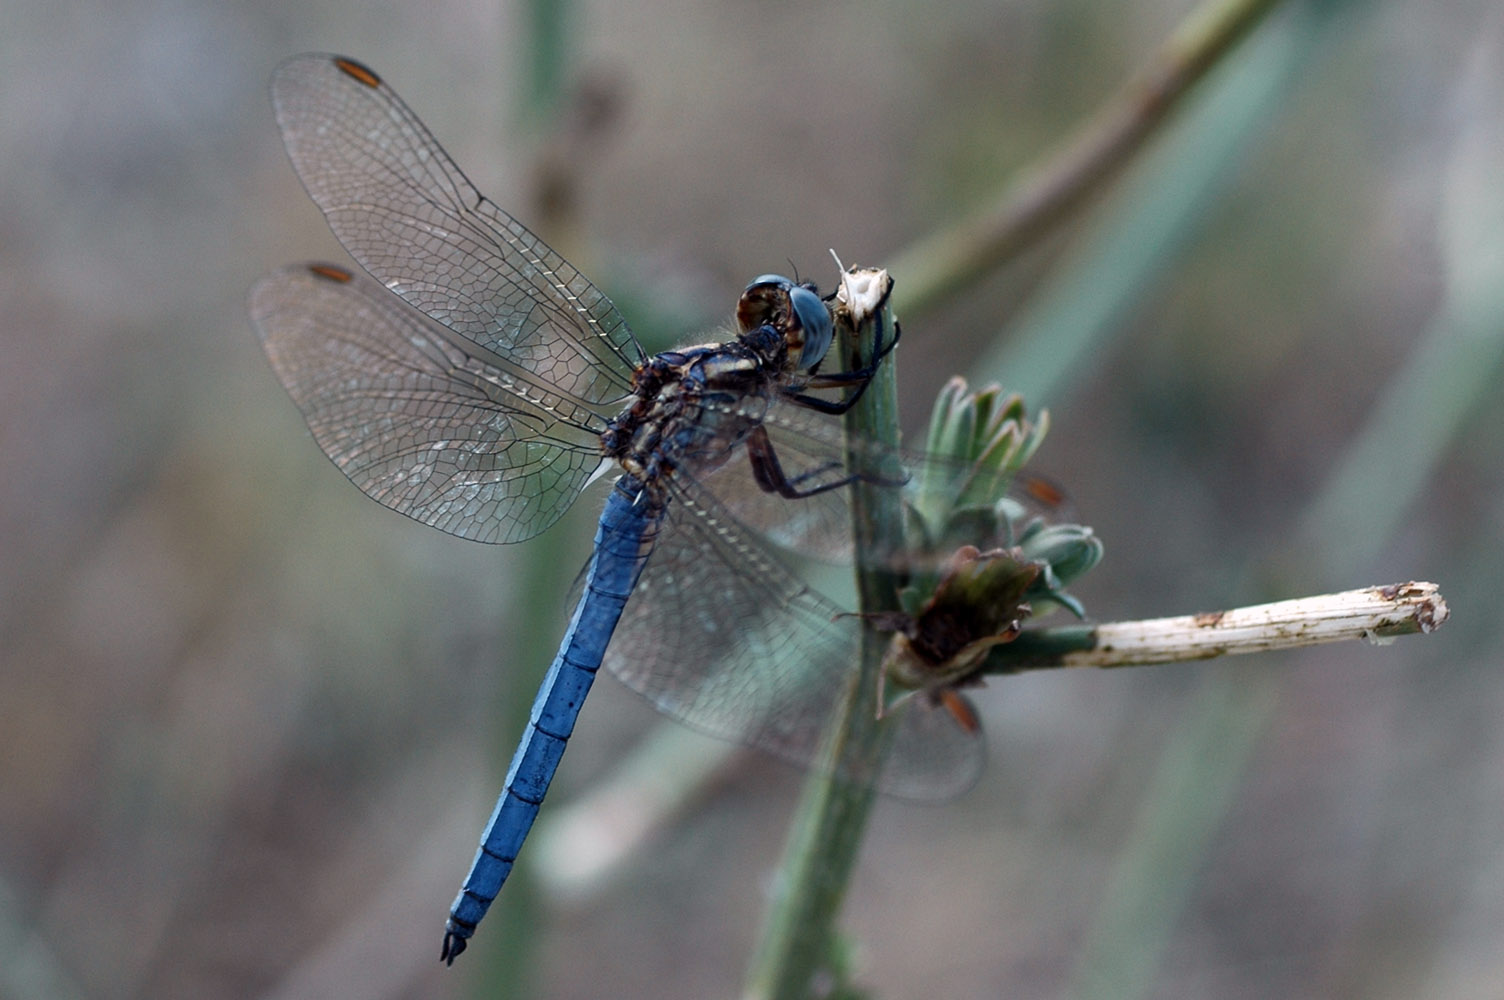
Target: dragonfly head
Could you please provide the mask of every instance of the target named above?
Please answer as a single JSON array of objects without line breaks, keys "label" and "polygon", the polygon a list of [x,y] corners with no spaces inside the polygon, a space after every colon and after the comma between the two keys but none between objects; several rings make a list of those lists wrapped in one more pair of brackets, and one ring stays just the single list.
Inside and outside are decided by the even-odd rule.
[{"label": "dragonfly head", "polygon": [[748,285],[737,304],[737,320],[744,335],[766,325],[779,331],[790,356],[797,354],[796,368],[803,370],[811,369],[821,361],[829,348],[833,337],[833,327],[830,313],[818,296],[815,286],[809,283],[799,283],[780,275],[768,274],[759,277]]}]

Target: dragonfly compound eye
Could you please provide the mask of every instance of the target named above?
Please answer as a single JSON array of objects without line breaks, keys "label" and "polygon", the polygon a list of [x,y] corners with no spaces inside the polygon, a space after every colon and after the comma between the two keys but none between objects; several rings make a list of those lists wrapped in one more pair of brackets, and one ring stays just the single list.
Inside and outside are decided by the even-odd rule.
[{"label": "dragonfly compound eye", "polygon": [[771,321],[775,313],[781,309],[794,283],[788,278],[773,274],[764,274],[749,283],[740,298],[737,308],[737,320],[742,332],[747,333]]},{"label": "dragonfly compound eye", "polygon": [[829,348],[833,335],[832,319],[827,308],[813,290],[796,284],[790,288],[788,294],[793,311],[804,331],[804,341],[799,364],[800,369],[809,369],[821,361]]},{"label": "dragonfly compound eye", "polygon": [[828,350],[833,337],[833,328],[829,312],[811,285],[796,283],[782,275],[764,274],[751,282],[741,296],[737,311],[738,322],[744,334],[766,323],[776,323],[775,317],[781,313],[790,321],[783,333],[790,346],[799,349],[798,368],[807,369],[819,363]]}]

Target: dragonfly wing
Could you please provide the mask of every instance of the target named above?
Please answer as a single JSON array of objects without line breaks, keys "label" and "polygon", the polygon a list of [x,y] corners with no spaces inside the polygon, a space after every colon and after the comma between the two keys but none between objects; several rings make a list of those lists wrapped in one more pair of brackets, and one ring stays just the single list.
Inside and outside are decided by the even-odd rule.
[{"label": "dragonfly wing", "polygon": [[914,696],[896,710],[898,729],[880,780],[881,790],[900,797],[919,800],[940,800],[954,797],[970,789],[981,775],[985,760],[985,742],[980,728],[965,728],[943,705],[921,696]]},{"label": "dragonfly wing", "polygon": [[596,286],[510,215],[482,196],[403,101],[369,69],[342,57],[311,53],[280,65],[272,81],[273,104],[288,153],[304,185],[346,250],[386,287],[449,328],[538,377],[540,385],[589,405],[619,400],[629,390],[628,375],[644,356],[619,312]]},{"label": "dragonfly wing", "polygon": [[762,422],[779,465],[789,484],[806,495],[793,500],[765,489],[758,483],[745,448],[713,468],[692,470],[698,483],[713,495],[723,508],[741,523],[786,550],[830,562],[849,564],[851,560],[850,490],[843,487],[827,488],[848,478],[840,424],[826,415],[818,420],[806,419],[810,412],[775,397]]},{"label": "dragonfly wing", "polygon": [[[974,464],[891,447],[868,439],[848,441],[839,423],[785,399],[774,399],[762,422],[785,477],[799,490],[813,495],[790,499],[761,487],[744,450],[714,468],[691,470],[698,480],[735,519],[786,551],[832,563],[851,563],[852,490],[846,486],[829,487],[847,479],[846,453],[849,448],[861,456],[868,466],[885,470],[881,482],[913,499],[918,486],[940,482],[947,493],[956,490],[974,474]],[[1057,487],[1031,474],[1019,474],[1005,492],[1023,521],[1039,517],[1048,522],[1061,520],[1065,506]],[[1007,539],[969,538],[969,543],[984,547],[1008,543]],[[933,572],[938,567],[908,562],[906,568]]]},{"label": "dragonfly wing", "polygon": [[250,293],[249,310],[272,366],[302,412],[316,440],[330,458],[363,491],[386,506],[457,536],[488,542],[514,542],[539,533],[566,510],[601,459],[593,433],[561,421],[556,412],[518,392],[513,366],[407,305],[370,278],[328,265],[297,265],[267,275]]},{"label": "dragonfly wing", "polygon": [[[819,766],[822,737],[836,708],[855,681],[861,623],[792,574],[768,548],[754,541],[709,500],[680,493],[670,505],[663,531],[605,655],[608,668],[662,711],[704,732],[761,749],[798,764]],[[950,722],[951,733],[936,729],[947,721],[927,716],[900,724],[893,761],[881,775],[847,775],[858,780],[876,780],[885,790],[920,798],[951,795],[971,782],[977,770],[981,744]]]}]

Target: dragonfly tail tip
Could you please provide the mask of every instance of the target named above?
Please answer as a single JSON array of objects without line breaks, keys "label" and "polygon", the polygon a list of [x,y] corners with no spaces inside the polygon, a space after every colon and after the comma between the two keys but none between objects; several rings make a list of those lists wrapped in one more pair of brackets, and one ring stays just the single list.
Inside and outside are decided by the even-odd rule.
[{"label": "dragonfly tail tip", "polygon": [[452,966],[455,959],[465,950],[467,943],[465,938],[450,930],[445,935],[441,955],[441,960],[447,966]]}]

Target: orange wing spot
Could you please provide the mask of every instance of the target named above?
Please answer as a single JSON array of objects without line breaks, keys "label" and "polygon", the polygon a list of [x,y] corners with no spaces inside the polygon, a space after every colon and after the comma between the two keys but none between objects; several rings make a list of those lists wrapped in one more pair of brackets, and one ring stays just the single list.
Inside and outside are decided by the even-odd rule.
[{"label": "orange wing spot", "polygon": [[358,62],[344,57],[335,57],[333,61],[336,67],[359,82],[371,88],[378,88],[381,84],[381,79],[370,69]]},{"label": "orange wing spot", "polygon": [[310,272],[319,277],[342,284],[350,282],[353,278],[351,272],[331,264],[313,264],[308,267]]},{"label": "orange wing spot", "polygon": [[977,733],[980,729],[980,722],[971,704],[961,695],[952,689],[945,689],[940,692],[941,703],[953,717],[962,730],[968,733]]}]

